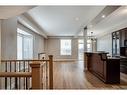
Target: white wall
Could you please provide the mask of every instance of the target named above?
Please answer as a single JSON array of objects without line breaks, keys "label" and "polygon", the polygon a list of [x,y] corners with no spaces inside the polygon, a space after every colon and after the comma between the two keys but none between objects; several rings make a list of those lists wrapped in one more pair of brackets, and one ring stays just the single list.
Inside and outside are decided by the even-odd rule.
[{"label": "white wall", "polygon": [[[18,25],[17,22],[17,18],[15,17],[16,18],[12,18],[4,20],[0,20],[0,49],[1,59],[17,59],[17,29]],[[31,33],[32,35],[33,33],[34,39],[34,48],[33,46],[34,52],[34,58],[37,58],[38,57],[38,53],[40,52],[44,52],[44,38],[41,36],[35,33],[34,32],[27,29],[27,31]],[[5,84],[2,84],[1,79],[0,81],[0,87],[4,87],[3,86],[1,86]],[[2,69],[1,67],[0,65],[0,69]]]},{"label": "white wall", "polygon": [[19,22],[18,24],[18,28],[19,28],[33,35],[34,40],[33,41],[34,45],[33,43],[33,58],[36,59],[38,58],[38,53],[40,53],[44,52],[44,37],[27,28],[21,24]]},{"label": "white wall", "polygon": [[2,31],[1,34],[1,55],[2,59],[16,59],[17,57],[17,18],[15,17],[16,18],[5,19],[7,20],[2,20],[1,31]]},{"label": "white wall", "polygon": [[[46,39],[45,42],[45,50],[48,55],[53,55],[55,60],[60,59],[77,59],[78,57],[78,39],[76,38],[71,38],[72,40],[72,55],[60,55],[60,38],[48,38],[50,39]],[[63,37],[62,39],[64,39]]]},{"label": "white wall", "polygon": [[110,32],[109,34],[107,34],[98,38],[97,39],[97,51],[104,51],[109,52],[110,56],[112,53],[112,36]]},{"label": "white wall", "polygon": [[[13,17],[15,18],[4,19],[6,20],[0,20],[0,60],[3,59],[3,60],[6,59],[17,59],[17,28],[18,26],[17,21],[17,17]],[[35,33],[34,32],[27,29],[28,31],[29,32],[33,34],[34,38],[34,48],[33,46],[34,52],[34,58],[37,58],[39,52],[43,52],[44,50],[44,38],[41,36]],[[0,80],[0,88],[2,88],[4,84],[1,83],[5,80]],[[1,67],[1,63],[0,66],[0,70],[2,69]]]},{"label": "white wall", "polygon": [[26,31],[27,32],[31,33],[33,35],[34,39],[33,54],[34,59],[38,57],[38,53],[43,52],[44,52],[44,38],[38,34],[36,33],[35,33],[29,29],[23,26],[18,24],[16,16],[15,18],[11,18],[6,20],[2,20],[2,25],[1,27],[2,31],[1,36],[2,34],[1,41],[2,41],[1,44],[2,48],[1,49],[1,55],[2,59],[17,59],[17,27],[18,27]]},{"label": "white wall", "polygon": [[[17,18],[16,17],[14,18],[10,18],[5,20],[1,20],[1,59],[16,59],[17,55],[17,43],[16,45],[17,41],[17,31],[16,33],[17,27]],[[5,80],[1,79],[1,89],[3,89],[4,85],[4,81]],[[1,70],[4,69],[3,67],[2,69],[3,65],[1,65]]]}]

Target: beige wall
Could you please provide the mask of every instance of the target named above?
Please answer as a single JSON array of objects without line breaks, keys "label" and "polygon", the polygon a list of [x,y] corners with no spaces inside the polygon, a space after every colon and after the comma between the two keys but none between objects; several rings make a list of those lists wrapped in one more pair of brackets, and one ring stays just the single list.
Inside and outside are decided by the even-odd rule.
[{"label": "beige wall", "polygon": [[34,38],[34,58],[38,58],[38,53],[40,53],[44,52],[44,38],[42,36],[36,35]]},{"label": "beige wall", "polygon": [[[1,19],[0,21],[0,60],[1,60]],[[1,61],[0,61],[0,62],[1,62]]]},{"label": "beige wall", "polygon": [[1,55],[2,59],[16,59],[17,57],[17,18],[9,18],[11,19],[3,20],[2,19],[2,24],[1,29],[2,33],[1,31],[1,47],[2,45],[1,50]]},{"label": "beige wall", "polygon": [[112,37],[110,32],[109,34],[107,34],[97,39],[97,51],[105,51],[109,52],[110,55],[112,55]]},{"label": "beige wall", "polygon": [[[78,57],[78,39],[76,38],[71,38],[72,40],[72,55],[66,55],[68,56],[64,55],[60,55],[60,38],[50,38],[46,40],[45,41],[45,50],[48,55],[53,55],[55,60],[58,59],[77,59]],[[62,39],[64,39],[63,37]]]},{"label": "beige wall", "polygon": [[[0,72],[1,70],[1,19],[0,21]],[[0,80],[0,89],[1,87],[1,78]]]}]

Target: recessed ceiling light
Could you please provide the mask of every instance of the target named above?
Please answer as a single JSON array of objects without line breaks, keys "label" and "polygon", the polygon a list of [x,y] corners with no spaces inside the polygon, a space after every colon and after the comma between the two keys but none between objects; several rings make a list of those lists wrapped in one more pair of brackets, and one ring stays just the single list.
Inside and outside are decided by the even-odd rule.
[{"label": "recessed ceiling light", "polygon": [[94,27],[92,26],[94,25],[89,25],[90,28]]},{"label": "recessed ceiling light", "polygon": [[75,20],[78,21],[79,21],[79,17],[76,17]]},{"label": "recessed ceiling light", "polygon": [[105,18],[105,15],[102,15],[102,18]]}]

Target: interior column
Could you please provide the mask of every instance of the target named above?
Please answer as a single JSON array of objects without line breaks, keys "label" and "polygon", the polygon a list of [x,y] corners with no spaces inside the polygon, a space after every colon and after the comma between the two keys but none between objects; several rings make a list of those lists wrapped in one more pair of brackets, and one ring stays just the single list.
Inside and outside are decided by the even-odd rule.
[{"label": "interior column", "polygon": [[84,41],[84,51],[87,51],[87,25],[84,29],[83,33]]}]

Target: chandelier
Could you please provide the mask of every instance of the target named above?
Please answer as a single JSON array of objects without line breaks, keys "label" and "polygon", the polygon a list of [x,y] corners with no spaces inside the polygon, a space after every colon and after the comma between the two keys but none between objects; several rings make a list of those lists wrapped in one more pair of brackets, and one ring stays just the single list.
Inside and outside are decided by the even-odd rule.
[{"label": "chandelier", "polygon": [[90,36],[87,36],[88,39],[92,41],[95,41],[96,43],[96,38],[97,37],[93,36],[93,32],[91,32]]}]

